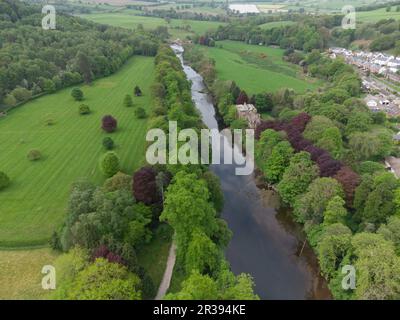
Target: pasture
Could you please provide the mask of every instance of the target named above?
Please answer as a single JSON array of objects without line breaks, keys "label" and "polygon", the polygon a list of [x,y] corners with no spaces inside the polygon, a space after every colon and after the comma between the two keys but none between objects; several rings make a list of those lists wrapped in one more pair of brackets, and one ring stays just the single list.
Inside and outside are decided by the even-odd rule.
[{"label": "pasture", "polygon": [[[63,221],[71,184],[79,178],[84,177],[100,185],[105,179],[99,169],[99,158],[105,151],[102,145],[103,138],[110,135],[116,144],[115,151],[121,157],[121,170],[131,175],[144,161],[145,153],[145,136],[147,123],[146,119],[137,120],[133,112],[139,105],[149,112],[152,106],[150,87],[153,81],[153,58],[136,56],[125,64],[121,70],[115,74],[96,81],[91,85],[80,86],[86,96],[83,102],[77,102],[70,96],[71,88],[36,99],[10,111],[8,116],[0,119],[0,169],[8,174],[11,179],[11,185],[0,192],[0,247],[16,247],[46,244],[53,232]],[[118,121],[118,131],[108,135],[101,130],[101,118],[107,114],[112,114]],[[130,108],[124,107],[123,100],[126,94],[133,94],[134,85],[139,85],[145,96],[133,98],[134,106]],[[41,150],[43,158],[36,161],[29,161],[26,154],[33,149]],[[78,108],[81,103],[88,104],[92,112],[87,115],[79,115]],[[54,121],[54,125],[46,125],[45,120],[50,118]]]},{"label": "pasture", "polygon": [[386,8],[383,8],[371,11],[359,12],[356,13],[356,17],[357,21],[364,22],[376,22],[382,19],[396,19],[396,20],[400,19],[400,11],[396,11],[396,6],[392,6],[392,8],[390,12],[386,12]]},{"label": "pasture", "polygon": [[263,46],[249,45],[242,42],[232,41],[219,41],[214,48],[201,46],[200,48],[204,50],[208,56],[216,61],[217,77],[223,80],[233,80],[243,89],[249,94],[253,94],[266,91],[273,92],[283,87],[291,88],[298,92],[304,92],[308,89],[316,89],[321,83],[312,78],[308,78],[302,74],[300,67],[286,62],[282,60],[284,50],[277,48],[267,47]]},{"label": "pasture", "polygon": [[148,10],[170,10],[172,9],[178,12],[188,12],[200,14],[211,15],[226,15],[226,10],[222,9],[219,5],[214,7],[205,5],[200,6],[194,6],[192,3],[188,4],[184,3],[160,3],[159,5],[155,5],[151,6]]},{"label": "pasture", "polygon": [[354,0],[350,1],[346,0],[303,0],[296,3],[289,4],[287,8],[298,10],[299,8],[303,8],[307,11],[315,11],[317,10],[321,12],[341,12],[342,8],[347,5],[351,5],[356,8],[359,7],[373,4],[378,2],[381,3],[384,1],[380,0]]},{"label": "pasture", "polygon": [[149,30],[154,29],[158,26],[164,26],[168,27],[169,32],[173,38],[184,38],[192,33],[203,34],[208,30],[217,29],[219,25],[225,24],[224,23],[211,21],[202,21],[171,19],[168,23],[165,19],[154,17],[148,17],[122,13],[105,13],[81,15],[82,17],[95,22],[103,24],[108,24],[114,26],[126,28],[130,29],[134,29],[138,27],[138,25],[142,25],[144,29]]}]

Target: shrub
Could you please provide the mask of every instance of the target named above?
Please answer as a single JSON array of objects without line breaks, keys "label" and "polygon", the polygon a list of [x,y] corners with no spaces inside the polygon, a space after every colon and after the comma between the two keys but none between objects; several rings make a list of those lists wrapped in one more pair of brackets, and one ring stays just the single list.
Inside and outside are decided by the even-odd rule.
[{"label": "shrub", "polygon": [[111,115],[107,115],[102,118],[102,129],[107,132],[110,133],[114,132],[117,128],[117,120],[113,117]]},{"label": "shrub", "polygon": [[84,115],[88,114],[90,113],[90,109],[88,105],[84,104],[81,104],[79,107],[79,114]]},{"label": "shrub", "polygon": [[0,190],[1,190],[7,187],[10,183],[10,179],[4,172],[0,171]]},{"label": "shrub", "polygon": [[54,231],[51,238],[49,242],[50,246],[53,250],[56,250],[61,251],[62,249],[62,247],[59,235],[58,234],[56,231]]},{"label": "shrub", "polygon": [[141,119],[147,118],[145,117],[147,116],[145,111],[142,107],[138,107],[140,108],[135,109],[135,114],[136,118]]},{"label": "shrub", "polygon": [[104,183],[103,188],[106,192],[113,192],[119,190],[128,190],[128,192],[131,188],[131,183],[132,179],[131,176],[121,172],[119,172],[113,176],[112,177],[107,179]]},{"label": "shrub", "polygon": [[133,194],[136,200],[142,202],[147,205],[150,205],[159,202],[160,197],[157,186],[156,179],[157,172],[151,167],[143,167],[134,173],[133,180],[132,191],[133,189]]},{"label": "shrub", "polygon": [[32,96],[32,92],[25,88],[20,87],[16,87],[11,93],[15,98],[18,102],[26,101],[30,99]]},{"label": "shrub", "polygon": [[124,103],[123,101],[125,107],[132,107],[133,105],[133,103],[131,95],[126,95],[124,99]]},{"label": "shrub", "polygon": [[108,150],[112,150],[114,147],[114,142],[111,137],[106,137],[104,138],[102,143],[105,149]]},{"label": "shrub", "polygon": [[103,258],[107,260],[111,263],[125,264],[121,256],[118,255],[109,250],[109,248],[103,244],[104,245],[101,245],[95,249],[94,250],[91,257],[92,261],[94,261],[98,258]]},{"label": "shrub", "polygon": [[51,126],[55,124],[55,120],[54,119],[51,115],[47,115],[47,117],[45,119],[45,123],[47,126]]},{"label": "shrub", "polygon": [[105,153],[101,159],[100,164],[101,169],[104,175],[108,177],[111,177],[117,173],[120,169],[120,161],[118,155],[114,152],[108,151],[110,152]]},{"label": "shrub", "polygon": [[82,90],[78,88],[73,88],[71,92],[71,96],[77,101],[82,101],[84,96]]},{"label": "shrub", "polygon": [[9,94],[4,98],[3,102],[6,106],[11,107],[16,105],[17,104],[17,100],[16,99],[13,95]]},{"label": "shrub", "polygon": [[135,86],[134,91],[135,96],[142,96],[142,92],[140,88],[138,87],[140,86]]},{"label": "shrub", "polygon": [[231,129],[246,129],[248,126],[248,122],[244,119],[234,119],[230,124]]},{"label": "shrub", "polygon": [[36,149],[33,149],[29,151],[27,157],[30,161],[36,161],[41,159],[42,155],[40,151]]}]

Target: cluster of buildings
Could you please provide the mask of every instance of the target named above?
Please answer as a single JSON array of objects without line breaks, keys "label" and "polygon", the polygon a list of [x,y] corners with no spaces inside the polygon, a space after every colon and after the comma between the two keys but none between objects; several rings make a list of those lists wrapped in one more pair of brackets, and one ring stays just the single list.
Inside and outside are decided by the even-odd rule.
[{"label": "cluster of buildings", "polygon": [[357,67],[361,75],[363,89],[367,94],[364,99],[370,110],[374,112],[382,111],[391,117],[395,117],[400,116],[400,100],[399,93],[395,89],[396,83],[400,83],[400,57],[391,56],[384,53],[378,52],[354,51],[343,48],[331,48],[329,51],[330,57],[334,59],[339,56],[343,57],[347,63]]},{"label": "cluster of buildings", "polygon": [[343,48],[331,48],[330,53],[332,58],[336,58],[336,56],[340,56],[344,57],[345,61],[350,64],[355,65],[364,71],[368,71],[374,74],[382,75],[391,80],[396,82],[400,82],[400,75],[398,74],[400,71],[400,57],[397,57],[383,53],[379,52],[355,51]]}]

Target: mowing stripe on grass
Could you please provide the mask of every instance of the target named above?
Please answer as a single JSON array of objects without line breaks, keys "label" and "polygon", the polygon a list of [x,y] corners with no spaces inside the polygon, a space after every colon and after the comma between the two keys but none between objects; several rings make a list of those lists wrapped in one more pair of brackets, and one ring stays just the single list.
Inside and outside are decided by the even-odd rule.
[{"label": "mowing stripe on grass", "polygon": [[[135,108],[141,106],[149,113],[152,106],[150,87],[153,81],[154,58],[137,56],[133,58],[116,74],[96,81],[91,85],[81,86],[86,98],[83,102],[75,102],[70,95],[71,88],[63,90],[51,95],[44,96],[11,111],[7,117],[0,119],[0,169],[10,176],[12,183],[8,188],[0,192],[0,247],[14,247],[45,244],[55,229],[62,224],[71,183],[83,176],[96,183],[101,183],[105,180],[99,169],[98,160],[105,151],[102,146],[102,139],[107,136],[111,136],[116,144],[115,150],[121,158],[121,166],[123,171],[130,174],[144,162],[145,148],[145,137],[147,121],[136,119],[134,112]],[[112,134],[107,134],[101,131],[101,117],[106,114],[112,114],[118,121],[118,131]],[[144,97],[134,97],[134,107],[128,109],[122,105],[125,94],[133,94],[134,85],[139,85],[144,93]],[[30,162],[27,158],[27,152],[32,149],[39,149],[44,157],[36,162]],[[82,103],[89,104],[92,114],[80,116],[77,107]],[[55,122],[54,126],[47,126],[44,120],[50,113]]]}]

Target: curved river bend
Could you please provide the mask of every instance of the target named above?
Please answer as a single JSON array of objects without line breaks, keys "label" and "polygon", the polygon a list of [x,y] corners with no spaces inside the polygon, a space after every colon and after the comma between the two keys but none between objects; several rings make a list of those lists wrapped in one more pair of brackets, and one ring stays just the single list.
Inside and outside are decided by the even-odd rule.
[{"label": "curved river bend", "polygon": [[[252,275],[256,284],[255,291],[263,299],[330,299],[331,295],[327,287],[326,281],[319,275],[319,268],[316,258],[308,244],[304,244],[304,236],[299,225],[292,221],[289,210],[279,209],[279,197],[271,191],[264,190],[257,187],[255,176],[235,176],[235,165],[211,165],[210,169],[220,178],[225,200],[222,216],[227,222],[233,233],[232,239],[226,251],[226,256],[234,273],[238,274],[244,272]],[[196,107],[201,113],[203,121],[208,128],[213,129],[218,128],[214,107],[210,95],[206,93],[206,89],[202,77],[190,67],[184,64],[182,56],[183,48],[172,44],[173,49],[181,61],[187,78],[192,82],[191,94]]]}]

